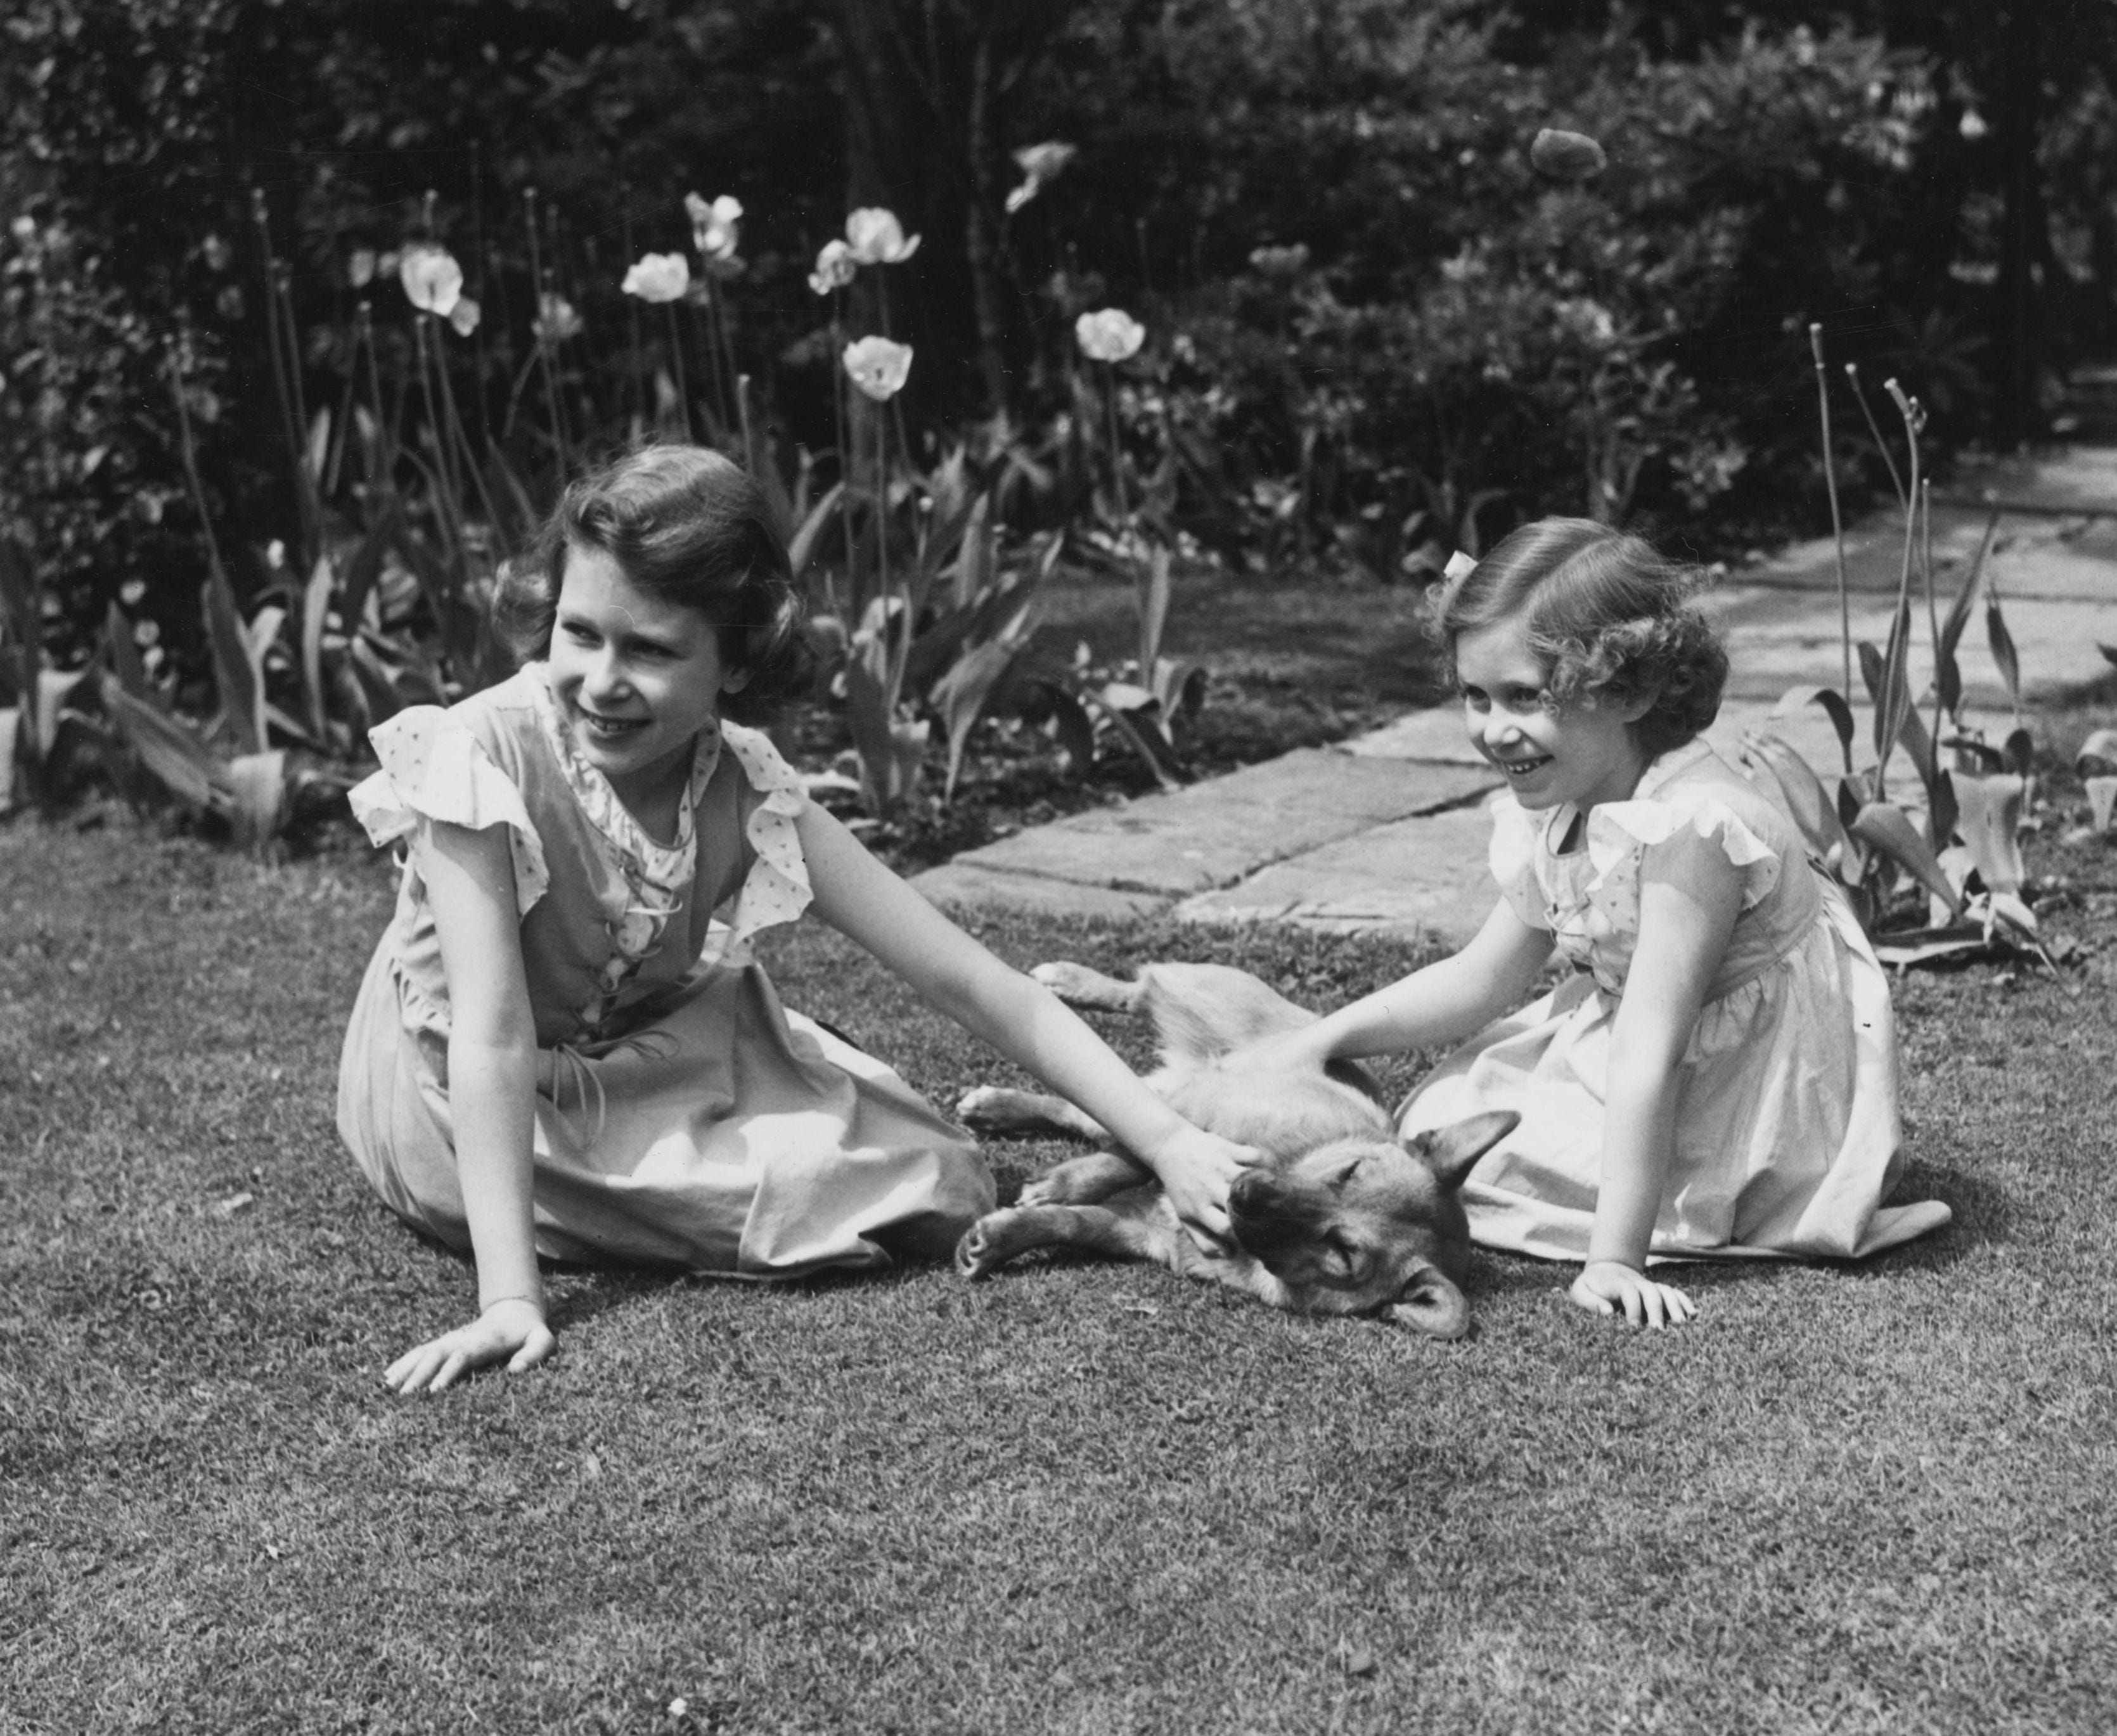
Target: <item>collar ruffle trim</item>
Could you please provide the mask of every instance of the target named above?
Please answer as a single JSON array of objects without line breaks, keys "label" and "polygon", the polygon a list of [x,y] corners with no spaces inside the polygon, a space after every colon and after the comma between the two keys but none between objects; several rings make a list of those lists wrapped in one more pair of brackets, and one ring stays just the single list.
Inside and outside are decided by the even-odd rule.
[{"label": "collar ruffle trim", "polygon": [[625,806],[606,777],[584,756],[547,684],[545,665],[537,664],[531,685],[537,716],[569,785],[590,821],[645,884],[640,889],[679,901],[695,874],[697,843],[694,822],[696,806],[718,766],[723,742],[760,800],[745,821],[745,835],[755,856],[723,929],[717,925],[703,954],[709,962],[739,966],[749,961],[751,940],[764,929],[798,918],[813,898],[795,824],[806,801],[800,779],[761,732],[726,722],[703,731],[678,812],[676,839],[666,847],[652,838]]}]

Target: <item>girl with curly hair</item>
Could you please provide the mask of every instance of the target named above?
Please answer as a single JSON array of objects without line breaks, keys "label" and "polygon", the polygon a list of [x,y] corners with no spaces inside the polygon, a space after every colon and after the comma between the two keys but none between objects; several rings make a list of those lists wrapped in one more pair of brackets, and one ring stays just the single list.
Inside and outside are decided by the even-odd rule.
[{"label": "girl with curly hair", "polygon": [[472,1319],[406,1351],[384,1377],[400,1393],[443,1389],[482,1364],[527,1369],[551,1354],[539,1257],[773,1279],[943,1254],[995,1198],[977,1147],[881,1062],[782,1005],[749,949],[759,932],[812,909],[938,1007],[1088,1110],[1151,1166],[1197,1234],[1225,1233],[1227,1184],[1253,1153],[1182,1121],[1047,990],[1003,964],[884,868],[805,791],[758,725],[809,682],[804,613],[781,536],[754,483],[724,457],[696,446],[660,446],[625,456],[569,487],[534,548],[505,578],[496,616],[529,659],[516,675],[450,708],[411,707],[371,732],[381,769],[351,794],[371,838],[405,847],[396,914],[373,954],[344,1046],[339,1128],[384,1202],[414,1226],[474,1255],[479,1295]]},{"label": "girl with curly hair", "polygon": [[[1464,949],[1272,1044],[1284,1061],[1357,1057],[1469,1039],[1423,1083],[1401,1114],[1406,1137],[1487,1109],[1519,1111],[1519,1127],[1478,1163],[1462,1193],[1474,1238],[1490,1247],[1582,1264],[1570,1298],[1587,1310],[1656,1327],[1694,1318],[1690,1298],[1647,1275],[1649,1260],[1753,1255],[1856,1258],[1945,1223],[1944,1204],[1883,1205],[1900,1172],[1895,1045],[1887,981],[1835,880],[1812,867],[1792,823],[1698,736],[1716,717],[1727,658],[1695,601],[1696,579],[1638,538],[1584,519],[1548,519],[1516,530],[1443,591],[1437,614],[1474,745],[1508,784],[1497,797],[1490,862],[1501,898]],[[1510,1013],[1554,958],[1570,972],[1552,992]]]}]

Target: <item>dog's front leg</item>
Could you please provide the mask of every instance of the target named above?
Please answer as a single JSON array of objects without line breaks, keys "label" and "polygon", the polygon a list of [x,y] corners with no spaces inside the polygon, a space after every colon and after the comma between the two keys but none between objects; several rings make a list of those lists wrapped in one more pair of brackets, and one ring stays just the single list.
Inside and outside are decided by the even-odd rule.
[{"label": "dog's front leg", "polygon": [[1039,1205],[1003,1209],[986,1215],[971,1227],[958,1243],[955,1255],[957,1269],[968,1278],[980,1278],[1026,1252],[1040,1247],[1064,1246],[1117,1259],[1169,1262],[1169,1254],[1151,1218],[1100,1206]]},{"label": "dog's front leg", "polygon": [[1070,1102],[1054,1096],[1001,1087],[977,1087],[965,1093],[957,1102],[957,1118],[975,1131],[988,1134],[1022,1136],[1054,1136],[1105,1143],[1109,1136],[1100,1124]]}]

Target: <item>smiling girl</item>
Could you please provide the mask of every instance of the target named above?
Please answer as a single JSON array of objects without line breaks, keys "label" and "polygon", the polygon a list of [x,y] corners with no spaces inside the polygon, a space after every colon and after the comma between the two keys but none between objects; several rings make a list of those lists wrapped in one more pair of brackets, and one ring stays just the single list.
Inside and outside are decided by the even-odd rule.
[{"label": "smiling girl", "polygon": [[[1271,1045],[1288,1062],[1364,1056],[1469,1038],[1420,1088],[1400,1118],[1407,1138],[1484,1110],[1515,1110],[1520,1124],[1475,1166],[1462,1194],[1474,1240],[1496,1248],[1582,1263],[1569,1294],[1580,1307],[1655,1327],[1691,1318],[1686,1293],[1646,1275],[1649,1258],[1750,1255],[1861,1257],[1947,1222],[1944,1204],[1883,1205],[1900,1171],[1893,1027],[1886,980],[1835,880],[1811,866],[1792,823],[1697,737],[1717,714],[1727,658],[1695,601],[1695,581],[1639,539],[1588,520],[1548,519],[1513,533],[1442,593],[1438,614],[1473,745],[1504,777],[1489,860],[1501,898],[1464,949]],[[1554,959],[1570,972],[1552,993],[1506,1018]]]},{"label": "smiling girl", "polygon": [[1221,1234],[1228,1181],[1252,1154],[1178,1119],[1071,1011],[949,923],[819,807],[755,725],[807,685],[804,614],[783,545],[755,487],[733,464],[703,448],[660,446],[629,456],[570,487],[534,547],[503,579],[500,621],[532,659],[514,677],[450,708],[412,707],[371,732],[381,769],[353,792],[353,806],[375,842],[406,847],[396,913],[371,958],[344,1047],[339,1127],[379,1194],[410,1223],[475,1255],[479,1296],[474,1318],[408,1350],[385,1375],[396,1391],[440,1390],[481,1364],[532,1368],[555,1347],[542,1299],[539,1256],[769,1279],[943,1254],[995,1198],[976,1147],[883,1064],[782,1005],[749,949],[760,932],[811,908],[943,1011],[1081,1106],[1155,1170],[1188,1224]]}]

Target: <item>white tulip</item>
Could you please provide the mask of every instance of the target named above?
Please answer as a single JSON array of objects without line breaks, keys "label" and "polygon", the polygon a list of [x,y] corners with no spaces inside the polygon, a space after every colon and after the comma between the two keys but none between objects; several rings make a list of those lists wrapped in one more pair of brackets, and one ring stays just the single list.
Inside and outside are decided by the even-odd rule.
[{"label": "white tulip", "polygon": [[864,395],[877,402],[887,402],[905,386],[913,355],[913,349],[878,335],[871,335],[847,344],[842,356],[846,373]]},{"label": "white tulip", "polygon": [[690,286],[690,273],[687,261],[682,255],[648,253],[628,270],[621,284],[622,291],[651,303],[671,302],[682,298]]},{"label": "white tulip", "polygon": [[1122,310],[1110,308],[1095,312],[1083,312],[1076,321],[1076,339],[1081,350],[1091,359],[1112,364],[1128,359],[1138,352],[1146,337],[1145,327]]},{"label": "white tulip", "polygon": [[916,252],[921,238],[916,234],[907,238],[897,218],[886,208],[863,207],[849,213],[846,226],[848,248],[856,265],[900,264]]}]

